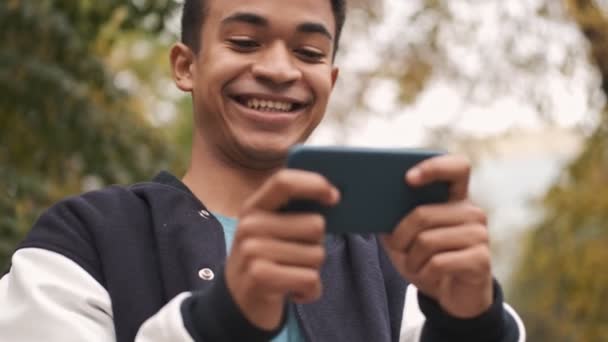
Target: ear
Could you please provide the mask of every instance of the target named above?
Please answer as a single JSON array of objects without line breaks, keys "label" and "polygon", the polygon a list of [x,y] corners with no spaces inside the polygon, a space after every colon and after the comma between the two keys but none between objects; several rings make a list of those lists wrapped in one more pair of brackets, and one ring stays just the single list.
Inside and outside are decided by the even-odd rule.
[{"label": "ear", "polygon": [[182,43],[176,43],[172,48],[170,52],[170,59],[173,78],[176,85],[181,91],[190,92],[193,88],[193,69],[196,56],[189,47]]},{"label": "ear", "polygon": [[332,85],[332,91],[334,87],[336,82],[339,75],[339,68],[334,66],[333,68],[332,66],[331,77]]}]

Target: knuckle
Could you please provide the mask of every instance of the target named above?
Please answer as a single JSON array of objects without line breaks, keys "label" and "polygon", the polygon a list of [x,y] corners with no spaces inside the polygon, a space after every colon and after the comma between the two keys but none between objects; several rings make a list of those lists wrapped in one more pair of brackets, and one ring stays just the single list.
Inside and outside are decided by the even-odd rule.
[{"label": "knuckle", "polygon": [[456,156],[457,159],[460,163],[462,172],[467,173],[465,174],[470,174],[470,173],[472,169],[472,163],[469,157],[468,157],[464,155],[460,155]]},{"label": "knuckle", "polygon": [[313,249],[311,258],[313,262],[314,265],[318,267],[319,266],[324,262],[326,257],[326,253],[324,248],[320,246],[318,246]]},{"label": "knuckle", "polygon": [[479,253],[483,260],[488,261],[490,261],[491,257],[491,253],[489,247],[484,245],[479,247]]},{"label": "knuckle", "polygon": [[422,252],[426,252],[432,250],[434,242],[434,238],[432,234],[428,232],[421,232],[416,238],[415,243],[418,247],[418,249]]},{"label": "knuckle", "polygon": [[481,246],[483,247],[478,248],[478,256],[479,254],[478,261],[480,270],[484,272],[489,272],[491,269],[491,254],[489,248],[485,246]]},{"label": "knuckle", "polygon": [[249,260],[251,260],[257,258],[260,253],[261,248],[260,244],[261,245],[259,241],[254,239],[250,239],[243,241],[240,246],[240,252],[244,259]]},{"label": "knuckle", "polygon": [[445,265],[444,259],[439,256],[435,256],[430,259],[428,263],[429,267],[429,270],[431,274],[437,274],[443,272]]},{"label": "knuckle", "polygon": [[322,287],[318,289],[314,294],[312,298],[312,302],[313,301],[319,300],[322,296]]},{"label": "knuckle", "polygon": [[314,289],[320,286],[321,281],[319,272],[311,272],[303,279],[302,284],[306,289]]},{"label": "knuckle", "polygon": [[253,262],[248,269],[248,273],[249,277],[254,284],[258,284],[266,280],[267,278],[267,268],[265,264],[261,262]]},{"label": "knuckle", "polygon": [[429,216],[430,218],[429,208],[425,206],[419,206],[414,210],[413,215],[414,220],[418,225],[426,227],[430,224],[430,221]]},{"label": "knuckle", "polygon": [[285,190],[289,189],[290,182],[291,178],[290,174],[288,170],[282,170],[278,172],[277,172],[273,178],[272,179],[271,184],[272,186],[281,190]]},{"label": "knuckle", "polygon": [[324,234],[326,224],[325,219],[322,215],[313,215],[310,220],[310,225],[311,229],[314,233],[316,236],[320,236]]},{"label": "knuckle", "polygon": [[428,209],[424,206],[418,206],[413,210],[412,215],[415,218],[419,220],[420,219],[425,216],[428,210],[425,209]]},{"label": "knuckle", "polygon": [[321,282],[322,281],[319,281],[314,289],[313,293],[312,298],[313,301],[318,299],[321,298],[323,290],[323,286]]},{"label": "knuckle", "polygon": [[468,215],[471,221],[476,222],[478,222],[484,225],[486,224],[487,220],[487,216],[484,210],[472,204],[469,204],[468,209]]},{"label": "knuckle", "polygon": [[490,239],[488,231],[484,225],[479,224],[475,226],[475,228],[476,236],[479,243],[485,244],[489,243]]},{"label": "knuckle", "polygon": [[242,239],[252,235],[252,233],[256,231],[257,221],[256,217],[252,214],[253,215],[248,215],[243,217],[239,220],[238,227],[237,229],[235,238],[240,238]]},{"label": "knuckle", "polygon": [[260,227],[267,221],[265,217],[263,212],[257,211],[243,217],[239,219],[236,232],[235,231],[234,243],[237,244],[248,240],[254,237],[259,236],[261,231]]}]

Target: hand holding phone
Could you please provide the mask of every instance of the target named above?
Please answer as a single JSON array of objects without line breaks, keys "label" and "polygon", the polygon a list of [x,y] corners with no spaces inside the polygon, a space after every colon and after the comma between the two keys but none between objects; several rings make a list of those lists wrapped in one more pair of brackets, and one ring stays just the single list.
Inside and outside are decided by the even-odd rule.
[{"label": "hand holding phone", "polygon": [[390,233],[404,217],[417,206],[426,204],[446,202],[449,196],[449,183],[439,182],[419,187],[410,187],[405,180],[405,175],[409,169],[423,160],[444,154],[438,151],[415,149],[381,149],[334,147],[314,147],[301,145],[295,147],[290,151],[287,162],[287,167],[315,172],[322,175],[338,188],[341,194],[341,201],[333,207],[327,207],[315,202],[304,200],[293,200],[281,211],[310,212],[320,212],[326,220],[326,231],[332,233]]}]

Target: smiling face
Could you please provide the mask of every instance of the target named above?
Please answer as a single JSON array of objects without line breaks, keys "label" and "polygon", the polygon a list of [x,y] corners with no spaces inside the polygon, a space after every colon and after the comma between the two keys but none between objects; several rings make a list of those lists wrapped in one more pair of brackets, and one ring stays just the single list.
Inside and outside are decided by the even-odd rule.
[{"label": "smiling face", "polygon": [[230,0],[209,0],[207,4],[205,20],[202,29],[200,51],[193,55],[194,60],[190,66],[191,78],[188,90],[192,92],[196,116],[195,123],[201,142],[230,160],[243,166],[256,168],[275,167],[283,161],[288,150],[292,145],[305,141],[322,119],[337,73],[332,63],[335,23],[330,0]]}]

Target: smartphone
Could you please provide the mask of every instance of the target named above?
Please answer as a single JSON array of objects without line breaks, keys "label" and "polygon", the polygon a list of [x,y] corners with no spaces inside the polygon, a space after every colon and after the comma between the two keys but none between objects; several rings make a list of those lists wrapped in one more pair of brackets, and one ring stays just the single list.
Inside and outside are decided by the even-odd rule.
[{"label": "smartphone", "polygon": [[292,200],[281,210],[288,212],[317,212],[322,214],[326,221],[326,229],[328,233],[390,233],[406,215],[419,205],[447,202],[449,194],[449,183],[439,182],[419,187],[412,187],[405,183],[405,175],[408,170],[423,160],[444,154],[440,151],[417,149],[384,149],[337,147],[322,147],[298,145],[290,150],[287,161],[287,167],[315,172],[321,174],[340,190],[341,196],[340,203],[333,207],[326,207],[313,201],[305,200]]}]

